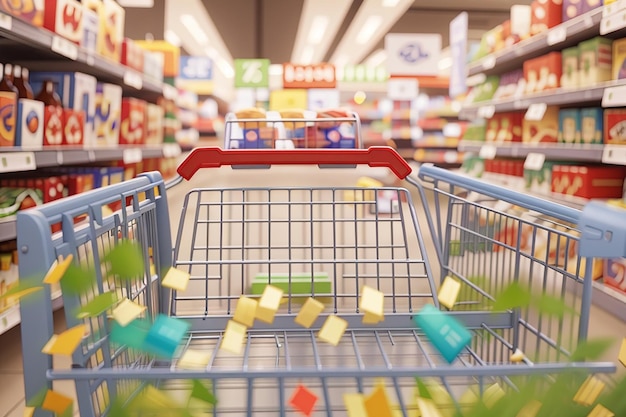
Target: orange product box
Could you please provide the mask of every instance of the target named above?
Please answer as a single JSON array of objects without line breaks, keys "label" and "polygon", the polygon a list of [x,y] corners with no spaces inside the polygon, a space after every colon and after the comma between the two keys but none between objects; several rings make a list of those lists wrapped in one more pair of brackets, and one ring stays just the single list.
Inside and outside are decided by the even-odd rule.
[{"label": "orange product box", "polygon": [[101,55],[117,62],[121,61],[122,46],[124,35],[125,13],[124,8],[113,0],[86,0],[86,7],[96,11],[99,16],[99,21],[97,41],[97,52]]},{"label": "orange product box", "polygon": [[0,146],[15,146],[15,138],[17,119],[17,95],[13,92],[4,92],[0,92],[0,113],[1,117],[0,122]]},{"label": "orange product box", "polygon": [[59,146],[63,144],[63,125],[64,115],[63,108],[59,106],[49,105],[44,107],[44,123],[43,142],[43,146]]},{"label": "orange product box", "polygon": [[77,44],[80,44],[83,38],[83,4],[76,0],[51,0],[46,2],[46,6],[44,16],[44,27]]},{"label": "orange product box", "polygon": [[560,86],[560,81],[562,74],[562,58],[560,52],[551,52],[551,53],[532,59],[525,61],[523,65],[524,77],[526,84],[526,93],[529,94],[557,88]]},{"label": "orange product box", "polygon": [[498,134],[500,127],[500,114],[494,114],[491,118],[487,120],[485,134],[485,140],[488,142],[496,142]]},{"label": "orange product box", "polygon": [[522,142],[527,143],[550,143],[558,141],[559,119],[559,107],[555,106],[548,106],[542,120],[536,121],[531,121],[524,119],[522,123],[523,129],[522,138]]},{"label": "orange product box", "polygon": [[144,49],[137,45],[133,40],[128,38],[124,38],[122,46],[121,63],[137,71],[143,72],[144,64]]},{"label": "orange product box", "polygon": [[72,146],[80,146],[84,145],[85,114],[85,112],[71,109],[63,109],[63,133],[62,144]]},{"label": "orange product box", "polygon": [[[0,3],[0,11],[4,12],[36,26],[41,27],[44,23],[44,13],[46,1],[42,0],[13,1],[9,0],[2,0]],[[49,4],[53,2],[46,2]]]},{"label": "orange product box", "polygon": [[531,36],[547,30],[561,23],[562,19],[562,12],[563,0],[534,0],[531,4]]},{"label": "orange product box", "polygon": [[603,280],[604,284],[617,290],[623,293],[626,293],[626,258],[609,258],[604,261]]},{"label": "orange product box", "polygon": [[626,167],[614,166],[587,166],[565,165],[554,165],[552,175],[552,191],[556,193],[585,198],[622,198],[624,180],[626,177]]},{"label": "orange product box", "polygon": [[496,142],[522,142],[522,124],[524,117],[524,112],[507,112],[499,114],[499,128],[496,137]]},{"label": "orange product box", "polygon": [[145,143],[146,135],[146,111],[147,103],[142,100],[134,98],[122,98],[121,117],[121,123],[119,133],[119,145],[137,145]]},{"label": "orange product box", "polygon": [[144,41],[136,40],[135,43],[142,48],[147,51],[159,53],[163,55],[163,77],[177,77],[179,73],[180,57],[180,48],[166,41]]},{"label": "orange product box", "polygon": [[626,109],[606,109],[604,112],[604,144],[622,144],[626,145]]}]

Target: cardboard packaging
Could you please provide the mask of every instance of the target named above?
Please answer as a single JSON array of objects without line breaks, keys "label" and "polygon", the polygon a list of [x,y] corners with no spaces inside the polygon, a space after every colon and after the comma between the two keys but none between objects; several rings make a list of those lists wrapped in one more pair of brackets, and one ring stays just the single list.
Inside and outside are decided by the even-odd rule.
[{"label": "cardboard packaging", "polygon": [[[603,5],[603,1],[601,0],[581,0],[581,6],[580,13],[582,14],[586,13]],[[607,3],[607,0],[605,0],[604,3]]]},{"label": "cardboard packaging", "polygon": [[609,258],[604,261],[603,280],[604,284],[621,292],[626,294],[626,258]]},{"label": "cardboard packaging", "polygon": [[48,105],[44,107],[44,123],[43,142],[43,146],[61,146],[63,143],[63,118],[64,116],[62,107],[53,105]]},{"label": "cardboard packaging", "polygon": [[119,133],[119,145],[137,145],[145,143],[146,129],[146,103],[145,101],[133,98],[125,98],[122,100],[121,123]]},{"label": "cardboard packaging", "polygon": [[500,78],[499,85],[492,99],[502,99],[521,96],[523,94],[525,81],[524,80],[524,73],[522,69],[518,69],[513,71],[502,74]]},{"label": "cardboard packaging", "polygon": [[163,54],[144,50],[144,62],[143,71],[144,75],[153,80],[160,82],[162,82],[164,78],[164,58]]},{"label": "cardboard packaging", "polygon": [[559,108],[554,106],[548,106],[546,111],[542,120],[536,121],[523,120],[523,127],[522,142],[527,143],[550,143],[558,141],[559,115]]},{"label": "cardboard packaging", "polygon": [[122,106],[122,88],[117,85],[105,83],[98,83],[96,93],[96,103],[95,122],[96,140],[92,145],[97,147],[101,146],[106,147],[118,146],[119,140],[120,123]]},{"label": "cardboard packaging", "polygon": [[524,117],[524,112],[507,112],[500,114],[498,131],[495,140],[497,142],[522,142],[522,124]]},{"label": "cardboard packaging", "polygon": [[18,99],[17,126],[15,145],[26,150],[37,150],[41,149],[43,145],[44,111],[44,104],[40,101],[28,99]]},{"label": "cardboard packaging", "polygon": [[99,28],[99,17],[98,12],[85,6],[83,12],[83,34],[80,45],[90,54],[97,54],[97,47]]},{"label": "cardboard packaging", "polygon": [[561,23],[562,17],[562,7],[563,5],[562,0],[536,0],[531,3],[532,14],[531,12],[531,35],[535,35],[551,28]]},{"label": "cardboard packaging", "polygon": [[46,2],[46,6],[44,16],[44,27],[79,45],[83,37],[83,4],[76,0],[51,0]]},{"label": "cardboard packaging", "polygon": [[485,140],[488,142],[494,142],[496,141],[500,126],[500,114],[494,114],[493,117],[487,120],[485,132]]},{"label": "cardboard packaging", "polygon": [[32,72],[30,75],[30,82],[34,91],[40,91],[46,79],[52,80],[55,85],[55,90],[61,98],[62,102],[64,108],[83,112],[84,116],[83,143],[87,146],[91,145],[96,139],[96,134],[94,121],[96,110],[96,91],[97,81],[95,77],[87,74],[76,72]]},{"label": "cardboard packaging", "polygon": [[108,58],[116,62],[120,62],[121,58],[122,43],[124,36],[125,12],[123,8],[113,0],[86,0],[86,7],[97,11],[99,18],[99,22],[97,44],[97,52],[104,57]]},{"label": "cardboard packaging", "polygon": [[156,52],[161,54],[163,58],[163,69],[162,76],[167,77],[177,77],[179,73],[180,57],[180,48],[166,41],[135,41],[140,47],[147,51]]},{"label": "cardboard packaging", "polygon": [[594,107],[592,108],[584,108],[580,110],[581,126],[581,142],[588,144],[599,144],[603,143],[604,125],[603,109],[599,107]]},{"label": "cardboard packaging", "polygon": [[626,109],[606,109],[604,112],[604,144],[626,144]]},{"label": "cardboard packaging", "polygon": [[574,47],[568,48],[561,51],[562,59],[562,74],[560,82],[560,86],[563,88],[579,88],[579,50],[578,45]]},{"label": "cardboard packaging", "polygon": [[511,32],[512,36],[517,38],[521,40],[528,38],[530,34],[532,15],[532,9],[530,5],[512,5],[511,8],[510,18],[511,22]]},{"label": "cardboard packaging", "polygon": [[0,11],[4,12],[20,19],[35,26],[42,27],[44,23],[44,13],[46,4],[45,0],[31,0],[29,1],[0,1]]},{"label": "cardboard packaging", "polygon": [[562,21],[565,22],[571,19],[576,17],[582,13],[582,6],[583,0],[563,0],[562,13]]},{"label": "cardboard packaging", "polygon": [[121,63],[136,71],[143,72],[144,66],[144,50],[136,44],[133,40],[128,38],[124,38],[122,48]]},{"label": "cardboard packaging", "polygon": [[546,160],[540,170],[534,170],[524,169],[524,177],[526,189],[532,192],[547,195],[551,192],[552,186],[552,172],[554,163]]},{"label": "cardboard packaging", "polygon": [[581,140],[581,113],[579,109],[561,109],[559,112],[559,123],[558,142],[571,144],[574,143],[579,143]]},{"label": "cardboard packaging", "polygon": [[494,96],[497,89],[499,85],[500,80],[500,76],[487,76],[485,81],[481,84],[475,87],[473,91],[474,97],[473,102],[478,102],[491,100]]},{"label": "cardboard packaging", "polygon": [[15,140],[17,117],[17,93],[6,91],[0,91],[0,109],[2,109],[2,123],[0,123],[0,146],[15,146]]},{"label": "cardboard packaging", "polygon": [[622,79],[626,78],[626,38],[622,38],[613,41],[612,48],[612,79]]},{"label": "cardboard packaging", "polygon": [[146,131],[146,137],[145,141],[146,145],[159,145],[163,143],[163,136],[164,132],[163,129],[164,109],[158,105],[150,103],[147,104]]},{"label": "cardboard packaging", "polygon": [[551,53],[532,59],[525,61],[523,65],[524,75],[526,82],[526,93],[529,94],[557,88],[560,86],[560,81],[562,74],[562,61],[560,52],[551,52]]},{"label": "cardboard packaging", "polygon": [[589,199],[596,198],[621,198],[623,190],[624,180],[626,177],[626,167],[614,166],[588,166],[566,165],[556,165],[553,167],[552,180],[552,192]]},{"label": "cardboard packaging", "polygon": [[584,87],[610,80],[612,76],[612,40],[601,37],[595,37],[595,38],[579,43],[579,86]]},{"label": "cardboard packaging", "polygon": [[66,108],[63,111],[63,145],[74,146],[84,146],[85,112]]}]

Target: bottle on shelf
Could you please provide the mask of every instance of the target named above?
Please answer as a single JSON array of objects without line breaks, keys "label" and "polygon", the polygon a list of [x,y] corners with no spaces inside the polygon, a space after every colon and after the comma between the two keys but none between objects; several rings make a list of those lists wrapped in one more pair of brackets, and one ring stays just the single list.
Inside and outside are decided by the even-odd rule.
[{"label": "bottle on shelf", "polygon": [[[12,92],[17,94],[18,92],[13,83],[13,68],[11,64],[5,64],[3,74],[2,80],[0,82],[0,91],[7,92]],[[0,64],[0,68],[2,68],[2,64]]]},{"label": "bottle on shelf", "polygon": [[2,109],[3,128],[0,131],[0,146],[15,146],[16,117],[17,115],[17,90],[13,85],[11,81],[12,71],[12,67],[8,64],[4,65],[0,64],[0,71],[3,75],[2,79],[0,82],[0,109]]},{"label": "bottle on shelf", "polygon": [[54,84],[52,80],[45,80],[42,89],[38,94],[35,99],[43,102],[47,106],[55,106],[62,107],[62,103],[60,97],[56,91],[55,92]]},{"label": "bottle on shelf", "polygon": [[60,97],[55,90],[53,80],[45,80],[42,89],[37,95],[35,99],[44,103],[44,127],[43,146],[57,146],[62,145],[63,139],[63,109]]},{"label": "bottle on shelf", "polygon": [[13,84],[16,88],[18,92],[18,98],[23,99],[34,99],[34,94],[28,80],[29,72],[27,68],[24,68],[16,64],[14,68]]}]

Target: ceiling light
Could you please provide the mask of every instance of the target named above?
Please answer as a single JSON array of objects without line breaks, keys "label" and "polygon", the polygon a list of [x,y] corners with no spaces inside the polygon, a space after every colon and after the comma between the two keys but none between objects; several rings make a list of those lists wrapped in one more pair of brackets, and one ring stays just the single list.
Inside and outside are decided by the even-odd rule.
[{"label": "ceiling light", "polygon": [[307,39],[308,43],[315,45],[319,44],[322,40],[324,36],[329,23],[328,17],[324,16],[316,16],[312,21]]},{"label": "ceiling light", "polygon": [[211,58],[215,60],[219,57],[219,55],[214,47],[209,47],[211,46],[204,48],[204,52]]},{"label": "ceiling light", "polygon": [[400,1],[401,0],[382,0],[382,6],[388,8],[392,8],[398,5]]},{"label": "ceiling light", "polygon": [[235,74],[233,68],[227,61],[222,58],[221,58],[217,60],[217,64],[219,68],[223,74],[226,78],[233,78]]},{"label": "ceiling light", "polygon": [[168,42],[175,46],[180,47],[182,44],[180,37],[173,31],[169,29],[165,31],[164,35],[164,39]]},{"label": "ceiling light", "polygon": [[387,52],[383,49],[378,49],[377,51],[373,53],[370,57],[365,60],[365,64],[371,67],[377,67],[382,65],[387,59]]},{"label": "ceiling light", "polygon": [[270,75],[282,75],[283,73],[283,65],[281,64],[271,64],[268,71]]},{"label": "ceiling light", "polygon": [[364,24],[358,33],[356,37],[356,42],[361,45],[365,44],[371,39],[374,34],[379,28],[382,23],[382,17],[377,15],[373,15],[368,17]]},{"label": "ceiling light", "polygon": [[200,26],[197,21],[192,15],[188,14],[184,14],[180,16],[180,20],[189,32],[198,43],[202,45],[208,43],[209,39],[204,31]]},{"label": "ceiling light", "polygon": [[301,55],[300,62],[302,64],[310,64],[312,61],[314,53],[314,50],[312,46],[307,45],[303,50]]}]

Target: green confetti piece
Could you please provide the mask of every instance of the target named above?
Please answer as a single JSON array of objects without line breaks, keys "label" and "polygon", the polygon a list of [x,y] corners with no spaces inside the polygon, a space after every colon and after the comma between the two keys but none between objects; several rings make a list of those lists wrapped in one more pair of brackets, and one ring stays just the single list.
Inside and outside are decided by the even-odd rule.
[{"label": "green confetti piece", "polygon": [[30,278],[32,279],[19,279],[18,284],[14,287],[0,296],[0,300],[12,297],[15,297],[19,299],[39,290],[43,289],[41,282],[37,282],[37,280]]},{"label": "green confetti piece", "polygon": [[46,395],[48,391],[48,387],[45,387],[36,394],[26,401],[26,406],[30,407],[39,408],[41,407],[44,401]]},{"label": "green confetti piece", "polygon": [[502,292],[497,296],[493,306],[493,310],[499,311],[530,306],[531,298],[531,294],[517,282],[513,282]]},{"label": "green confetti piece", "polygon": [[139,244],[128,241],[123,241],[114,247],[110,252],[106,254],[103,260],[109,263],[110,267],[110,273],[116,275],[123,280],[129,280],[136,279],[143,276],[144,272],[144,265],[142,253]]},{"label": "green confetti piece", "polygon": [[192,380],[192,390],[190,399],[193,398],[197,399],[210,404],[214,406],[217,404],[217,400],[209,388],[204,385],[201,381],[197,380]]},{"label": "green confetti piece", "polygon": [[538,297],[533,297],[533,303],[538,309],[541,313],[552,316],[563,318],[566,313],[575,315],[578,314],[576,310],[566,305],[564,300],[559,297],[555,297],[544,294]]},{"label": "green confetti piece", "polygon": [[112,324],[110,338],[111,342],[121,345],[125,345],[132,348],[142,351],[146,351],[145,344],[145,340],[151,327],[150,322],[146,319],[137,319],[125,326],[121,326],[115,320]]},{"label": "green confetti piece", "polygon": [[616,340],[610,339],[595,339],[582,342],[578,345],[575,351],[572,355],[570,359],[572,362],[576,362],[588,360],[598,360],[611,346]]},{"label": "green confetti piece", "polygon": [[77,264],[71,264],[68,268],[61,280],[61,286],[64,293],[68,295],[82,295],[92,290],[95,286],[96,274],[94,269],[76,265]]},{"label": "green confetti piece", "polygon": [[83,319],[97,316],[103,313],[114,305],[118,300],[117,295],[113,292],[106,292],[95,297],[89,302],[76,310],[75,315],[78,319]]},{"label": "green confetti piece", "polygon": [[421,378],[417,377],[415,378],[418,391],[420,397],[426,399],[432,399],[432,397],[428,389],[427,385],[423,382]]},{"label": "green confetti piece", "polygon": [[66,408],[66,410],[61,414],[57,416],[59,417],[73,417],[74,411],[74,407],[72,403],[70,406]]}]

